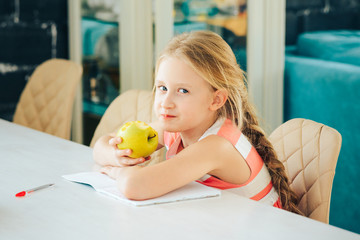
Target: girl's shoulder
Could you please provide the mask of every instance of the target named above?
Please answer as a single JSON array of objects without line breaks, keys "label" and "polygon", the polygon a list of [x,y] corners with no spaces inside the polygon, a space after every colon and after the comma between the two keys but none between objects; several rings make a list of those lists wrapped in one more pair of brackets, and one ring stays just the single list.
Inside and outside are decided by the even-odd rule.
[{"label": "girl's shoulder", "polygon": [[212,135],[216,135],[222,137],[226,139],[234,145],[235,145],[238,140],[242,134],[239,128],[229,119],[222,118],[217,120],[200,138],[199,140],[201,140],[207,137]]}]

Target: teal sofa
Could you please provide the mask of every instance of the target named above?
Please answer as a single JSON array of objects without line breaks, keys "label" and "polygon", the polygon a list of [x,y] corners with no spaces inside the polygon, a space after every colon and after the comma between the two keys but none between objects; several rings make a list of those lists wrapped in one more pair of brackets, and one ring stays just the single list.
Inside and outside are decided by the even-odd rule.
[{"label": "teal sofa", "polygon": [[360,145],[360,31],[337,30],[339,31],[329,31],[307,32],[299,35],[296,46],[288,47],[286,51],[284,81],[284,121],[298,117],[310,119],[327,125],[338,130],[342,136],[342,146],[338,161],[333,185],[330,212],[330,224],[355,232],[360,234],[360,153],[358,149]]}]

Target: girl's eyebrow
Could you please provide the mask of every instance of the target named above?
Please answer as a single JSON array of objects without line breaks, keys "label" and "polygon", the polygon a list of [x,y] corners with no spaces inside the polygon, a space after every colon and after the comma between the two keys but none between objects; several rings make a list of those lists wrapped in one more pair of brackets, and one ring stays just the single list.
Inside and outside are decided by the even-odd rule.
[{"label": "girl's eyebrow", "polygon": [[192,87],[192,85],[188,83],[184,83],[181,82],[176,84],[178,87],[183,87],[188,88]]},{"label": "girl's eyebrow", "polygon": [[160,84],[164,84],[164,82],[163,81],[159,79],[155,79],[155,83]]},{"label": "girl's eyebrow", "polygon": [[[192,84],[185,82],[179,82],[175,84],[175,86],[180,87],[188,87],[186,88],[192,87]],[[155,84],[164,84],[165,86],[165,82],[160,79],[155,79]]]}]

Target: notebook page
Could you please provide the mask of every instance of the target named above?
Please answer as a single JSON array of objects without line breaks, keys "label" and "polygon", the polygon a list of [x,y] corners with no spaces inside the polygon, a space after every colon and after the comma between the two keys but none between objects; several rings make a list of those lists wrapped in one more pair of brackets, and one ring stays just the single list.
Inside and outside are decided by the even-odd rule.
[{"label": "notebook page", "polygon": [[84,183],[92,186],[95,190],[108,196],[122,201],[129,204],[137,206],[141,206],[173,202],[203,198],[221,196],[221,191],[217,189],[205,186],[197,182],[192,182],[182,187],[164,195],[153,199],[137,201],[135,200],[130,200],[123,196],[117,188],[116,181],[107,176],[107,175],[96,172],[84,172],[76,174],[66,175],[62,177],[70,181],[80,183]]}]

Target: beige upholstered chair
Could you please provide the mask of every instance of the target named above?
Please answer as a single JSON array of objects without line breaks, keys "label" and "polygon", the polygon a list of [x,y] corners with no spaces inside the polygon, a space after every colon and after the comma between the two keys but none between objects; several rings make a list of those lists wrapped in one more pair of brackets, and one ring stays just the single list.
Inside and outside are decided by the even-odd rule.
[{"label": "beige upholstered chair", "polygon": [[331,193],[334,175],[337,161],[341,146],[341,134],[334,129],[327,126],[310,120],[300,119],[293,119],[286,122],[272,132],[270,136],[270,140],[274,146],[279,158],[283,163],[286,169],[292,188],[300,198],[299,207],[307,217],[326,223],[329,223],[329,213]]},{"label": "beige upholstered chair", "polygon": [[[115,132],[125,123],[129,121],[133,121],[137,120],[142,121],[149,123],[157,119],[153,112],[153,108],[152,104],[153,100],[151,91],[141,90],[130,90],[123,93],[114,100],[109,106],[100,121],[94,133],[90,146],[93,147],[97,139],[104,135],[108,133]],[[164,149],[157,151],[151,155],[151,161],[147,162],[148,165],[156,163],[164,159]]]},{"label": "beige upholstered chair", "polygon": [[51,59],[46,61],[37,67],[31,76],[22,93],[15,112],[13,122],[41,131],[66,139],[70,138],[72,110],[76,89],[81,79],[82,71],[82,67],[76,63],[63,59]]}]

